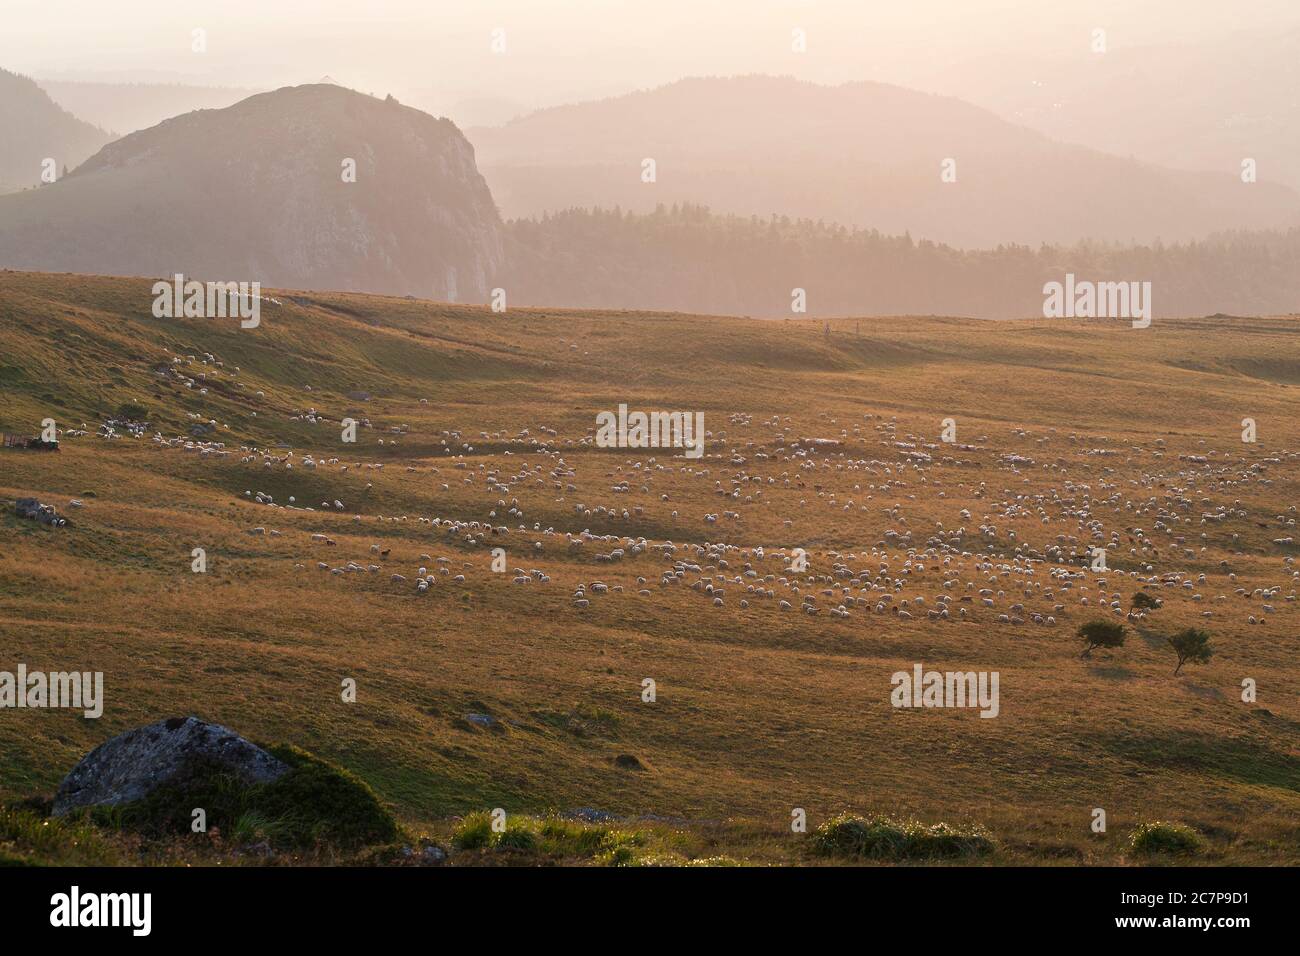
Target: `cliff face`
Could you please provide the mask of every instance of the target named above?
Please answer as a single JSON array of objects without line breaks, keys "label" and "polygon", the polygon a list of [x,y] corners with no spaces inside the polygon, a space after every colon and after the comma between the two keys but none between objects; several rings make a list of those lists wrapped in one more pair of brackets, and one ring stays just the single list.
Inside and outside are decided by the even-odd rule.
[{"label": "cliff face", "polygon": [[268,286],[378,292],[466,302],[486,301],[502,264],[502,227],[493,199],[476,166],[472,147],[451,121],[332,85],[309,85],[256,95],[225,109],[194,111],[111,143],[64,180],[39,191],[0,198],[0,265],[13,268],[153,276],[176,274],[221,281],[259,281]]},{"label": "cliff face", "polygon": [[0,193],[36,186],[42,182],[42,163],[47,159],[54,160],[57,172],[75,167],[111,139],[111,135],[77,118],[60,107],[32,80],[0,69]]}]

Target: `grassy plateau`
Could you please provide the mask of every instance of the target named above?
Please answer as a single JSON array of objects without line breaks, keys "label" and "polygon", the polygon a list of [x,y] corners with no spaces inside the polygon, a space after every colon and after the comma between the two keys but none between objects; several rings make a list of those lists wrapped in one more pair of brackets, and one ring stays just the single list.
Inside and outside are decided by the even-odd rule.
[{"label": "grassy plateau", "polygon": [[[763,864],[907,863],[1295,865],[1300,862],[1300,651],[1295,534],[1300,481],[1300,317],[1158,318],[1145,330],[1112,320],[983,321],[936,317],[769,321],[684,315],[478,308],[372,296],[270,291],[255,330],[226,319],[154,319],[150,280],[0,272],[0,431],[35,437],[48,417],[62,430],[59,453],[0,448],[0,671],[103,671],[103,717],[66,709],[0,709],[0,862],[130,863]],[[329,763],[396,822],[365,845],[333,844],[241,797],[220,833],[132,827],[130,813],[46,820],[47,799],[84,753],[123,730],[189,713]],[[630,410],[703,412],[706,450],[597,447],[596,414]],[[999,710],[893,707],[891,674],[926,669],[999,673]],[[1181,667],[1167,638],[1190,627],[1210,632],[1213,656]],[[1125,624],[1126,641],[1086,653],[1076,630],[1097,618]],[[72,523],[55,529],[14,514],[24,496],[55,506]],[[147,420],[142,435],[97,435],[107,419]],[[361,422],[354,444],[341,440],[346,417]]]}]

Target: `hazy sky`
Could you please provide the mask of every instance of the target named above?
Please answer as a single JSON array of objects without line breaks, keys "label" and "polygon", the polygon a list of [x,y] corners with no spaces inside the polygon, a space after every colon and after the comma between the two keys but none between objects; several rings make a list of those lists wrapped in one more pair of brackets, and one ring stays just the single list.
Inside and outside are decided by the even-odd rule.
[{"label": "hazy sky", "polygon": [[[996,0],[283,0],[0,0],[0,66],[41,77],[177,80],[263,88],[313,81],[326,74],[365,92],[430,95],[448,105],[460,100],[502,100],[525,108],[658,85],[686,75],[768,72],[830,82],[872,78],[932,89],[951,89],[965,63],[1009,61],[1086,55],[1092,28],[1104,27],[1112,48],[1193,40],[1210,43],[1235,31],[1300,28],[1300,0]],[[791,34],[796,26],[807,31],[807,53],[791,52]],[[207,30],[207,52],[191,52],[191,35],[195,28]],[[490,46],[494,28],[505,30],[506,54],[495,55]]]}]

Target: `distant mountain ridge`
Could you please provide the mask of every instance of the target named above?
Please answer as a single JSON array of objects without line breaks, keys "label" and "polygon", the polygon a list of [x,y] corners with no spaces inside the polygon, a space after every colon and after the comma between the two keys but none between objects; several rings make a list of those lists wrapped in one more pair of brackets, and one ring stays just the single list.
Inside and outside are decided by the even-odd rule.
[{"label": "distant mountain ridge", "polygon": [[[225,109],[191,111],[109,144],[64,179],[41,189],[0,197],[0,267],[240,282],[285,288],[383,293],[481,304],[500,286],[512,305],[662,310],[767,316],[789,315],[792,289],[806,289],[809,315],[954,314],[989,317],[1034,314],[1042,309],[1043,284],[1075,273],[1083,280],[1152,282],[1157,315],[1284,313],[1300,310],[1300,229],[1211,231],[1211,237],[1179,244],[1077,241],[1006,243],[973,251],[897,232],[789,216],[742,217],[691,203],[660,204],[646,213],[582,207],[503,223],[470,143],[451,121],[327,82],[258,94]],[[690,104],[681,103],[684,129],[651,125],[656,136],[674,137],[680,149],[653,184],[639,182],[637,160],[630,171],[645,196],[654,196],[694,161],[734,163],[733,178],[741,182],[761,164],[770,118],[726,112],[712,125],[733,127],[723,153]],[[541,164],[563,164],[588,132],[568,124],[593,117],[566,107],[522,120],[524,125],[545,120],[534,158]],[[922,96],[945,121],[937,128],[892,130],[889,151],[938,151],[946,130],[985,113],[953,99]],[[618,154],[637,155],[623,112],[607,103],[609,140],[596,137],[591,158],[611,169]],[[872,97],[911,111],[919,94],[893,87],[871,88]],[[1039,134],[1004,124],[1015,150],[1032,151],[1046,141]],[[874,179],[840,157],[837,170]],[[956,189],[973,164],[959,161]],[[560,178],[557,195],[577,182]],[[821,96],[812,83],[800,95]],[[842,194],[849,210],[857,193]],[[547,113],[565,117],[556,128]],[[355,163],[355,182],[343,173]]]},{"label": "distant mountain ridge", "polygon": [[[0,197],[0,265],[13,268],[149,276],[187,275],[215,281],[256,281],[280,287],[384,292],[453,301],[484,301],[502,259],[501,222],[485,182],[476,169],[473,149],[453,123],[398,104],[325,83],[259,94],[225,109],[193,111],[109,144],[67,179],[38,191]],[[356,182],[345,182],[346,161],[355,162]]]},{"label": "distant mountain ridge", "polygon": [[961,65],[960,74],[940,83],[940,88],[1064,142],[1089,142],[1102,151],[1181,169],[1236,171],[1246,157],[1256,161],[1260,178],[1300,188],[1300,29],[1264,32],[1259,26],[1195,40],[1180,37],[1162,44],[1113,48],[1104,57],[1082,51],[1073,57],[1050,57],[1027,50],[1015,58],[1000,57],[986,65],[984,56]]},{"label": "distant mountain ridge", "polygon": [[45,78],[38,81],[54,100],[78,116],[118,135],[122,135],[151,127],[172,117],[197,109],[217,109],[226,107],[264,90],[232,87],[208,86],[185,83],[141,83],[95,82]]},{"label": "distant mountain ridge", "polygon": [[26,77],[0,69],[0,193],[41,185],[45,161],[52,160],[59,176],[65,168],[74,168],[112,139],[111,134],[79,119],[61,107],[34,81]]},{"label": "distant mountain ridge", "polygon": [[[512,219],[575,207],[620,207],[643,213],[674,202],[704,204],[721,213],[818,219],[894,234],[907,234],[964,247],[988,247],[1003,243],[1187,240],[1225,229],[1273,229],[1300,225],[1300,194],[1274,182],[1243,183],[1235,175],[1172,170],[1056,141],[961,100],[868,81],[826,86],[787,78],[758,75],[727,78],[693,78],[619,97],[541,110],[501,126],[468,129],[482,169],[505,216]],[[656,182],[642,182],[642,162],[654,159]],[[950,158],[956,182],[943,182],[941,172]]]}]

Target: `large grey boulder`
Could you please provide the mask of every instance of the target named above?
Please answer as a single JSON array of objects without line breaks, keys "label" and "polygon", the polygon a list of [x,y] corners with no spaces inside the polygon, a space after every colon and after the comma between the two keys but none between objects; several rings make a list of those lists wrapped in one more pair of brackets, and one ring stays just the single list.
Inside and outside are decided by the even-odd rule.
[{"label": "large grey boulder", "polygon": [[192,717],[174,718],[128,731],[98,746],[81,760],[61,782],[51,808],[55,817],[83,807],[127,804],[143,798],[162,785],[184,786],[191,774],[217,766],[249,785],[275,780],[290,769],[286,764],[227,728]]}]

